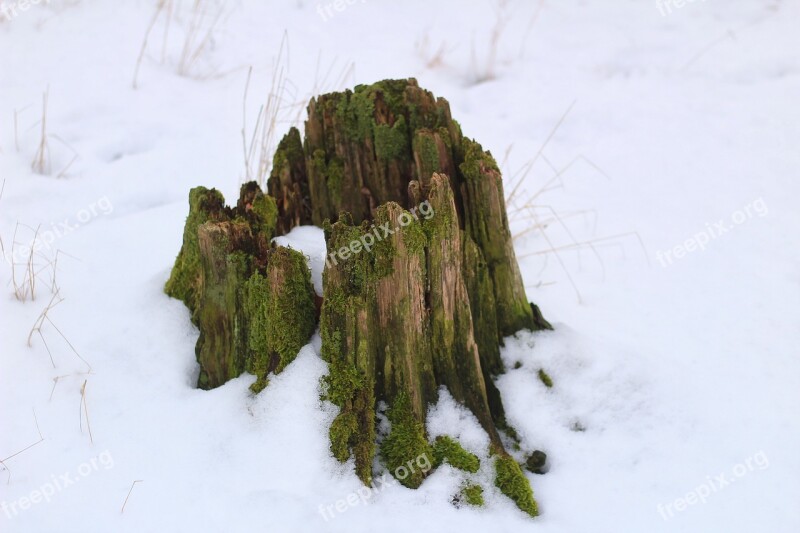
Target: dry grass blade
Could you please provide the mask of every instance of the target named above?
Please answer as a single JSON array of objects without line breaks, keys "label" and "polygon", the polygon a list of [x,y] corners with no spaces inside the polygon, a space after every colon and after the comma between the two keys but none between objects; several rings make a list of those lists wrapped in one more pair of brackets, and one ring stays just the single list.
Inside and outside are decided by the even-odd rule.
[{"label": "dry grass blade", "polygon": [[51,134],[50,137],[59,142],[69,150],[72,152],[73,156],[69,163],[55,176],[58,178],[64,177],[69,169],[76,160],[79,159],[79,155],[72,145],[59,136],[55,134]]},{"label": "dry grass blade", "polygon": [[[11,282],[13,286],[15,298],[19,301],[26,302],[28,298],[35,299],[36,272],[33,260],[40,226],[34,231],[34,237],[29,249],[27,260],[23,263],[18,263],[16,259],[17,255],[16,251],[16,246],[20,244],[17,240],[17,236],[20,225],[30,228],[24,224],[16,223],[11,248],[11,267],[12,277]],[[17,278],[17,265],[23,265],[25,274],[21,282]]]},{"label": "dry grass blade", "polygon": [[51,401],[56,387],[60,380],[66,377],[69,377],[69,375],[61,375],[59,376],[55,376],[53,379],[53,385],[48,401]]},{"label": "dry grass blade", "polygon": [[55,286],[55,291],[50,301],[37,318],[30,331],[27,340],[28,346],[32,346],[32,340],[34,333],[38,333],[44,344],[47,350],[54,367],[56,366],[53,360],[52,353],[46,341],[42,329],[46,320],[56,331],[66,343],[79,360],[80,359],[87,367],[87,373],[92,373],[92,366],[81,356],[74,346],[64,334],[56,325],[49,316],[50,311],[64,300],[60,295],[59,289]]},{"label": "dry grass blade", "polygon": [[[63,301],[59,296],[58,292],[55,292],[50,301],[37,318],[29,333],[27,341],[28,346],[32,348],[32,338],[34,333],[38,333],[44,344],[50,358],[53,368],[56,368],[52,353],[42,333],[41,329],[47,314],[51,309]],[[59,297],[58,301],[55,300]]]},{"label": "dry grass blade", "polygon": [[48,142],[47,125],[47,111],[49,95],[49,88],[43,93],[42,104],[41,133],[38,149],[31,164],[32,171],[44,175],[49,174],[50,170],[50,151]]},{"label": "dry grass blade", "polygon": [[324,76],[320,79],[319,75],[322,56],[321,51],[317,57],[314,80],[311,91],[296,101],[292,106],[296,109],[296,113],[291,121],[291,125],[298,125],[301,120],[301,115],[305,111],[310,99],[318,95],[338,90],[340,90],[347,85],[347,79],[354,81],[355,62],[346,63],[341,69],[337,78],[331,82],[331,78],[337,63],[337,59],[331,62]]},{"label": "dry grass blade", "polygon": [[[531,214],[535,221],[537,226],[542,227],[541,235],[544,238],[548,245],[550,250],[556,258],[569,281],[577,296],[578,303],[582,303],[582,296],[578,288],[556,248],[549,237],[545,228],[543,228],[538,219],[538,215],[536,214],[535,210],[531,210]],[[527,255],[519,257],[520,259],[527,256]]]},{"label": "dry grass blade", "polygon": [[88,373],[92,373],[92,367],[79,353],[68,339],[55,324],[46,313],[44,317],[50,324],[59,334],[68,345],[75,355],[86,365],[88,369]]},{"label": "dry grass blade", "polygon": [[264,103],[260,108],[249,143],[247,139],[246,109],[252,70],[249,71],[243,99],[243,126],[241,131],[243,143],[245,172],[245,181],[256,181],[261,187],[265,188],[276,145],[277,125],[286,107],[285,97],[288,81],[285,76],[288,65],[288,36],[284,33],[273,71],[272,81]]},{"label": "dry grass blade", "polygon": [[225,2],[221,4],[216,14],[207,23],[208,9],[208,2],[205,0],[195,0],[189,25],[177,69],[179,75],[184,76],[189,76],[193,66],[202,54],[209,46],[212,41],[213,34],[223,15],[225,10]]},{"label": "dry grass blade", "polygon": [[[563,218],[550,206],[542,205],[531,205],[527,207],[531,213],[531,217],[537,220],[537,224],[533,227],[523,233],[533,229],[541,229],[543,233],[547,226],[546,222],[539,221],[535,214],[535,209],[544,209],[550,212],[554,220],[558,222],[573,244],[577,244],[578,242],[574,235],[567,225],[563,222]],[[602,275],[604,280],[606,274],[604,262],[596,249],[589,240],[587,244],[600,265],[602,270]],[[514,239],[520,236],[522,234],[519,234],[511,238]]]},{"label": "dry grass blade", "polygon": [[524,57],[525,46],[528,38],[533,28],[538,20],[545,2],[545,0],[539,0],[535,11],[527,27],[520,45],[519,57],[522,58]]},{"label": "dry grass blade", "polygon": [[453,48],[448,49],[446,41],[442,41],[438,48],[431,53],[431,40],[428,32],[426,32],[421,39],[417,39],[415,43],[415,48],[417,56],[422,60],[426,68],[431,69],[435,69],[444,66],[445,62],[445,57]]},{"label": "dry grass blade", "polygon": [[10,483],[11,475],[11,470],[5,462],[19,455],[42,442],[44,439],[39,426],[37,417],[36,417],[35,408],[33,411],[33,415],[38,435],[39,435],[39,440],[12,454],[7,457],[0,459],[0,462],[7,471],[8,473],[7,484]]},{"label": "dry grass blade", "polygon": [[149,37],[155,25],[161,14],[167,7],[169,4],[169,14],[171,14],[171,6],[172,0],[159,0],[154,14],[147,28],[136,63],[134,72],[132,85],[133,89],[138,89],[138,75],[142,61],[146,51]]},{"label": "dry grass blade", "polygon": [[558,251],[571,250],[592,245],[602,242],[615,239],[621,239],[627,237],[635,237],[639,245],[648,264],[651,265],[650,259],[642,239],[638,232],[634,231],[602,237],[553,248],[531,252],[519,256],[520,259],[527,257],[538,255],[549,254]]},{"label": "dry grass blade", "polygon": [[506,203],[509,204],[513,203],[516,194],[528,173],[533,167],[545,149],[567,117],[578,100],[573,100],[573,101],[562,115],[541,146],[534,157],[529,163],[524,166],[528,169],[518,181],[506,199]]},{"label": "dry grass blade", "polygon": [[135,485],[135,484],[143,482],[143,480],[134,480],[125,499],[121,509],[121,514],[125,512],[124,511],[126,505]]},{"label": "dry grass blade", "polygon": [[[85,380],[81,387],[81,400],[82,412],[79,408],[79,416],[81,413],[85,413],[87,425],[88,432],[90,437],[90,441],[93,445],[93,437],[90,424],[87,405],[86,400],[86,389],[88,381],[89,380]],[[82,415],[79,418],[79,424],[82,431]]]}]

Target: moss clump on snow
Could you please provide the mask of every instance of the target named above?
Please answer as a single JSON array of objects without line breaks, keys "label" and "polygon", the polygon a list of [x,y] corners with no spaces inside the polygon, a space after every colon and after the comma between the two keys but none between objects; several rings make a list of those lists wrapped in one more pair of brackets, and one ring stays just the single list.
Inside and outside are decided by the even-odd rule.
[{"label": "moss clump on snow", "polygon": [[478,484],[468,484],[462,489],[461,494],[463,500],[470,505],[479,507],[484,505],[485,503],[483,495],[483,487]]},{"label": "moss clump on snow", "polygon": [[455,440],[447,436],[440,436],[435,439],[432,449],[434,458],[433,463],[436,468],[445,462],[456,468],[472,473],[477,472],[480,466],[480,461],[477,456],[467,451]]},{"label": "moss clump on snow", "polygon": [[500,490],[505,495],[515,502],[519,509],[533,517],[538,516],[538,507],[528,480],[518,463],[510,456],[501,454],[496,457],[495,462],[495,484]]},{"label": "moss clump on snow", "polygon": [[553,387],[553,383],[551,378],[550,377],[543,369],[539,369],[538,372],[538,377],[543,384],[548,388],[552,388]]},{"label": "moss clump on snow", "polygon": [[[424,457],[429,461],[433,454],[430,446],[426,438],[424,424],[420,423],[412,410],[410,401],[406,393],[402,391],[396,398],[392,407],[388,410],[387,415],[391,423],[391,431],[381,445],[380,451],[386,465],[393,475],[404,485],[410,488],[418,488],[425,477],[426,472],[418,468],[412,469],[408,467],[408,463],[415,464],[419,458]],[[400,474],[402,468],[409,474],[404,477]]]}]

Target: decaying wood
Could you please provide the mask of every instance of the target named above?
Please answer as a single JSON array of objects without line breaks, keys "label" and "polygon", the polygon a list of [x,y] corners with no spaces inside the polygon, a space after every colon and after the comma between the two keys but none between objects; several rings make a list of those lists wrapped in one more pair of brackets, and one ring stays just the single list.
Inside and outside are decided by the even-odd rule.
[{"label": "decaying wood", "polygon": [[198,388],[209,389],[218,387],[248,369],[259,378],[253,386],[255,392],[264,387],[268,373],[281,371],[308,340],[315,327],[316,310],[309,272],[303,255],[298,252],[271,244],[276,222],[275,199],[263,194],[256,183],[250,182],[242,187],[239,200],[235,208],[226,207],[219,191],[197,187],[190,192],[190,211],[185,227],[183,244],[165,289],[168,295],[184,300],[200,333],[196,348],[196,354],[200,369]]},{"label": "decaying wood", "polygon": [[[463,136],[459,124],[452,119],[447,101],[419,88],[414,80],[390,80],[348,91],[323,95],[311,100],[302,144],[299,131],[293,128],[282,141],[268,189],[278,200],[278,232],[285,232],[299,224],[324,225],[329,256],[324,275],[324,300],[321,313],[322,356],[329,361],[328,397],[342,409],[330,430],[333,453],[342,460],[354,455],[358,475],[369,484],[376,447],[375,422],[378,405],[405,409],[423,435],[403,435],[408,442],[425,442],[424,426],[428,405],[437,400],[439,387],[445,386],[455,399],[470,409],[490,436],[493,451],[504,458],[505,472],[518,472],[508,461],[501,433],[513,439],[516,433],[506,423],[502,401],[492,378],[504,371],[499,349],[504,337],[523,329],[551,329],[535,305],[528,302],[512,244],[504,198],[501,174],[493,157],[476,142]],[[401,216],[410,214],[426,202],[434,216],[400,229],[372,248],[342,259],[338,251],[366,238],[374,227],[396,226]]]},{"label": "decaying wood", "polygon": [[[504,337],[523,329],[551,329],[538,308],[527,300],[510,233],[500,172],[492,155],[462,133],[445,99],[435,97],[412,80],[389,80],[311,99],[303,136],[293,127],[278,146],[265,196],[254,182],[244,185],[236,208],[226,207],[220,193],[202,188],[193,189],[182,248],[165,291],[186,303],[201,334],[197,346],[201,388],[213,388],[249,369],[259,377],[253,390],[264,388],[267,374],[283,370],[315,328],[317,307],[304,257],[291,250],[271,245],[271,239],[300,225],[313,224],[324,228],[328,257],[323,275],[324,293],[319,316],[323,358],[329,363],[324,396],[341,409],[330,428],[331,451],[342,462],[354,456],[356,472],[365,484],[371,484],[376,453],[390,470],[425,453],[475,472],[477,460],[451,439],[429,440],[425,426],[427,412],[443,388],[474,414],[489,436],[498,487],[531,516],[538,512],[526,477],[505,447],[519,438],[506,421],[502,400],[492,378],[505,371],[499,351]],[[400,481],[411,488],[419,485],[427,473],[419,472]],[[378,419],[385,413],[391,425],[387,434],[379,434]]]}]

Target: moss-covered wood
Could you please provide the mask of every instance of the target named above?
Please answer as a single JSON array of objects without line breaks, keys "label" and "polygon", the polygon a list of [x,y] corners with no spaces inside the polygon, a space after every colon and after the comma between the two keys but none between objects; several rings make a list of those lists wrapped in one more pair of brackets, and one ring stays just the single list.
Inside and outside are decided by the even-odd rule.
[{"label": "moss-covered wood", "polygon": [[[258,378],[252,389],[261,390],[268,374],[286,368],[315,327],[315,300],[304,258],[296,252],[271,245],[271,239],[305,223],[324,227],[328,258],[323,275],[324,295],[319,316],[323,359],[330,364],[323,395],[340,409],[329,430],[331,453],[342,462],[354,457],[356,474],[370,486],[376,456],[393,475],[423,455],[434,467],[446,462],[468,474],[479,470],[479,460],[448,436],[430,441],[425,424],[429,405],[436,402],[442,387],[474,414],[489,436],[496,485],[526,513],[536,515],[537,507],[527,478],[503,444],[520,440],[506,421],[501,396],[492,379],[505,370],[499,352],[504,337],[523,329],[551,329],[536,305],[527,301],[510,234],[500,172],[491,154],[463,134],[444,99],[435,97],[412,80],[389,80],[311,99],[303,135],[293,127],[277,147],[266,197],[254,183],[243,186],[237,207],[227,208],[219,192],[202,188],[192,190],[183,246],[165,290],[186,303],[201,333],[197,348],[201,388],[213,388],[249,369]],[[412,489],[420,485],[430,471],[416,470],[398,480]],[[482,487],[473,484],[465,497],[469,503],[482,504]],[[385,415],[389,428],[385,433],[377,422]]]},{"label": "moss-covered wood", "polygon": [[273,198],[262,193],[257,184],[251,182],[242,187],[239,200],[234,208],[225,206],[223,197],[217,190],[198,187],[190,191],[190,212],[185,226],[183,244],[165,289],[168,294],[185,302],[200,333],[196,347],[196,355],[200,368],[198,387],[204,389],[216,388],[247,370],[258,376],[253,391],[262,390],[269,372],[280,372],[292,360],[314,331],[316,324],[313,288],[304,256],[298,252],[270,244],[276,228],[277,208]]},{"label": "moss-covered wood", "polygon": [[[433,454],[434,466],[445,460],[461,468],[468,460],[454,441],[429,442],[425,426],[428,405],[436,402],[442,386],[473,412],[490,437],[492,452],[507,461],[514,461],[505,451],[500,431],[507,429],[501,398],[485,366],[476,341],[470,295],[472,289],[478,299],[487,288],[479,278],[487,275],[481,262],[465,265],[464,242],[473,242],[459,226],[454,198],[447,176],[432,174],[425,197],[420,197],[431,217],[415,220],[411,213],[392,201],[376,209],[374,219],[357,224],[344,212],[337,222],[324,226],[329,255],[323,277],[325,295],[321,315],[322,355],[330,363],[327,397],[342,409],[331,427],[331,449],[341,462],[354,456],[357,473],[365,483],[371,484],[373,459],[377,452],[390,472],[423,454]],[[386,414],[392,428],[377,448],[376,442],[377,409],[381,402],[389,407]],[[381,226],[394,231],[374,243],[372,249],[351,253]],[[493,349],[487,352],[487,369],[502,370],[495,338]],[[418,472],[399,481],[412,488],[421,484],[425,473]],[[514,483],[528,483],[524,475]],[[480,254],[474,242],[471,253]],[[403,227],[401,221],[414,220]]]},{"label": "moss-covered wood", "polygon": [[[431,448],[424,428],[428,405],[437,400],[438,388],[443,386],[474,413],[490,437],[493,453],[507,463],[514,460],[505,452],[501,431],[514,440],[516,433],[506,423],[502,401],[492,378],[504,371],[499,349],[503,338],[522,329],[550,328],[535,306],[527,301],[509,230],[500,172],[494,159],[478,143],[463,136],[460,126],[452,119],[448,102],[419,87],[415,80],[388,80],[338,93],[324,94],[310,101],[302,146],[305,165],[300,165],[300,132],[292,129],[282,141],[268,189],[279,201],[279,233],[305,221],[324,226],[329,256],[323,277],[325,294],[321,312],[322,355],[330,364],[327,396],[342,409],[330,429],[332,452],[342,461],[354,455],[357,473],[366,484],[371,483],[373,458],[378,452],[389,470]],[[391,429],[377,447],[376,414],[379,405],[387,405]],[[400,218],[409,219],[424,202],[434,215],[397,229]],[[419,476],[401,481],[413,487],[423,480]],[[377,240],[367,251],[357,244]],[[393,233],[375,231],[381,227],[395,228]],[[524,476],[514,482],[527,483]]]},{"label": "moss-covered wood", "polygon": [[426,190],[434,172],[449,176],[458,214],[458,224],[476,244],[482,255],[494,293],[494,302],[484,303],[485,315],[479,323],[481,337],[497,333],[497,342],[521,329],[546,329],[549,325],[543,319],[538,320],[527,300],[512,244],[505,207],[501,175],[494,158],[477,143],[463,136],[459,124],[452,119],[448,102],[419,87],[414,79],[387,80],[338,93],[324,94],[310,101],[303,148],[305,166],[300,164],[299,130],[292,129],[282,141],[275,158],[275,168],[269,181],[269,193],[277,198],[280,210],[279,231],[283,232],[308,220],[319,226],[327,219],[335,222],[341,212],[348,212],[356,223],[373,219],[377,208],[391,200],[407,210],[415,206],[415,198],[408,194],[408,184],[414,179]]}]

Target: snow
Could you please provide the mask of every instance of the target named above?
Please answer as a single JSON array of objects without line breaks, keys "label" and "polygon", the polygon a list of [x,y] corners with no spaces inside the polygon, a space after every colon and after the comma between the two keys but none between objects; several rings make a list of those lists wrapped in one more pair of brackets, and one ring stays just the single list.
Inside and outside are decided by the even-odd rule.
[{"label": "snow", "polygon": [[[188,77],[176,73],[192,1],[173,19],[162,63],[163,19],[154,28],[133,90],[133,70],[156,2],[56,1],[32,4],[19,12],[0,24],[0,183],[0,233],[8,257],[16,228],[18,248],[30,242],[37,227],[53,241],[36,256],[41,269],[33,302],[15,300],[10,263],[0,262],[5,297],[0,298],[0,456],[8,470],[0,470],[0,519],[4,531],[363,531],[680,531],[797,532],[800,459],[798,328],[798,151],[800,139],[798,1],[772,0],[686,2],[663,15],[655,1],[509,2],[505,12],[492,2],[348,2],[325,20],[314,2],[230,2]],[[350,464],[340,465],[328,452],[327,430],[336,410],[319,399],[319,380],[328,370],[320,357],[318,335],[258,397],[249,393],[250,374],[209,392],[195,390],[197,333],[184,306],[161,291],[180,246],[190,187],[215,186],[233,201],[244,174],[241,140],[243,93],[249,65],[254,66],[246,112],[251,129],[272,76],[285,30],[284,64],[294,102],[310,94],[390,77],[409,77],[450,101],[454,117],[503,163],[507,193],[544,145],[509,207],[515,234],[532,225],[518,209],[532,195],[547,232],[529,231],[514,241],[529,294],[557,329],[508,338],[502,354],[509,371],[498,380],[510,421],[522,436],[523,452],[547,451],[549,473],[529,476],[543,515],[532,521],[493,488],[483,430],[446,392],[429,414],[430,435],[451,434],[481,458],[486,508],[453,507],[464,474],[443,465],[417,491],[389,485],[326,519],[319,510],[363,489]],[[325,252],[320,229],[299,227],[278,241],[307,253],[318,292]],[[42,95],[46,90],[51,169],[44,176],[30,170],[40,139]],[[722,219],[730,230],[665,265],[658,255],[697,238]],[[52,298],[49,289],[55,252],[61,301],[27,344],[31,328]],[[475,83],[486,73],[496,13],[511,14],[500,36],[493,79]],[[555,385],[549,390],[536,377],[545,368]],[[594,239],[593,250],[560,248]],[[288,128],[294,115],[281,118],[278,136]],[[736,215],[750,204],[751,216]]]}]

